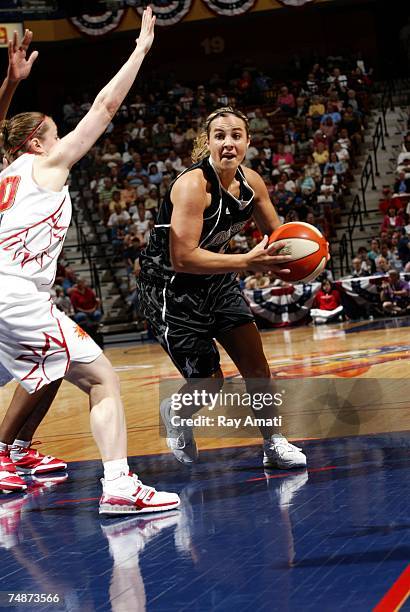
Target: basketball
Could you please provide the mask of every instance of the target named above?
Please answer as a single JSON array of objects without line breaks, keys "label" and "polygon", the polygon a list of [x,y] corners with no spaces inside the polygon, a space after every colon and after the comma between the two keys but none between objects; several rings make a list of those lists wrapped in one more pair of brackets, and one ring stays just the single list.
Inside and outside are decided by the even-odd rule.
[{"label": "basketball", "polygon": [[316,227],[304,222],[289,222],[281,226],[272,233],[269,240],[269,244],[281,241],[286,242],[286,246],[282,248],[278,254],[285,255],[290,255],[293,259],[278,265],[283,269],[290,269],[290,273],[281,275],[280,273],[276,275],[284,281],[307,283],[313,281],[324,269],[329,258],[329,252],[327,240]]}]

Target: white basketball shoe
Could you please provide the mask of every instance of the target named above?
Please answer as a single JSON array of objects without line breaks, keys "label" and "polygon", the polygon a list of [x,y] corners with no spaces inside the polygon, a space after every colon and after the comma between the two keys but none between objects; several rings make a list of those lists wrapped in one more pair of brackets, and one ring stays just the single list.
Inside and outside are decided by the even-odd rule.
[{"label": "white basketball shoe", "polygon": [[269,440],[265,440],[263,446],[264,453],[263,464],[265,468],[276,468],[283,469],[304,468],[307,464],[307,458],[300,448],[288,442],[286,438],[280,434],[273,434]]},{"label": "white basketball shoe", "polygon": [[168,448],[172,451],[176,459],[180,462],[187,465],[194,463],[198,460],[198,452],[196,443],[194,437],[192,427],[175,424],[172,419],[179,416],[172,410],[171,399],[167,398],[160,404],[160,412],[162,420],[166,429],[166,440]]}]

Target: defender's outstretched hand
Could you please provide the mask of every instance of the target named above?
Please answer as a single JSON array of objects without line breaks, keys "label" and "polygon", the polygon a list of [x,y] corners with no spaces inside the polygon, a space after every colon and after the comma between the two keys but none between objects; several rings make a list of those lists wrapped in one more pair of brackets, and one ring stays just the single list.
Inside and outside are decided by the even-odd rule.
[{"label": "defender's outstretched hand", "polygon": [[145,54],[147,54],[152,45],[154,38],[154,27],[156,19],[153,15],[151,7],[148,6],[143,13],[140,34],[136,41],[138,49],[142,51]]},{"label": "defender's outstretched hand", "polygon": [[26,29],[20,44],[18,34],[15,30],[12,39],[8,43],[8,57],[9,61],[8,72],[8,78],[10,82],[18,82],[25,79],[29,76],[32,66],[38,55],[38,51],[33,51],[30,55],[28,59],[26,59],[26,54],[33,37],[32,31]]}]

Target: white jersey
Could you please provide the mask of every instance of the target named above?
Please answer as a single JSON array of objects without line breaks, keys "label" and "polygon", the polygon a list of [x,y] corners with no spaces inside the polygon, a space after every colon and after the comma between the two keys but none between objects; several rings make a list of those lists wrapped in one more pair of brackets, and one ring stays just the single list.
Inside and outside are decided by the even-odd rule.
[{"label": "white jersey", "polygon": [[57,262],[71,218],[71,203],[67,186],[57,193],[38,186],[32,177],[34,154],[23,154],[0,174],[0,387],[14,377],[30,394],[43,386],[66,375],[72,362],[91,363],[101,354],[101,350],[90,337],[72,320],[53,305],[50,292],[55,277]]},{"label": "white jersey", "polygon": [[0,173],[0,272],[2,292],[13,283],[12,279],[4,279],[5,275],[29,280],[41,291],[51,290],[55,277],[58,257],[62,249],[65,236],[71,220],[71,201],[67,186],[57,193],[39,186],[33,179],[33,164],[35,157],[31,154],[24,154]]}]

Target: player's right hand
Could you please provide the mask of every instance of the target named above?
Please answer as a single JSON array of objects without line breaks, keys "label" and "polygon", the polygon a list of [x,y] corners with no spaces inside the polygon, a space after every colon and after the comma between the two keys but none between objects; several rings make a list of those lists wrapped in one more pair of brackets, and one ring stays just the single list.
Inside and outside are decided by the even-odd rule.
[{"label": "player's right hand", "polygon": [[9,62],[8,71],[8,78],[10,82],[18,82],[25,79],[29,76],[32,66],[38,55],[38,51],[33,51],[27,59],[26,58],[27,51],[33,37],[32,31],[26,29],[23,37],[21,41],[19,41],[18,33],[14,31],[12,39],[8,43],[8,58]]},{"label": "player's right hand", "polygon": [[292,256],[276,254],[287,244],[283,241],[277,242],[271,245],[268,245],[269,238],[266,234],[262,241],[251,250],[246,256],[248,269],[254,271],[270,272],[274,274],[280,272],[280,274],[286,274],[291,273],[289,269],[278,267],[278,264],[282,264],[292,260]]}]

